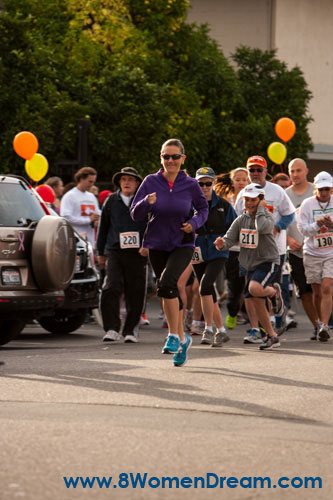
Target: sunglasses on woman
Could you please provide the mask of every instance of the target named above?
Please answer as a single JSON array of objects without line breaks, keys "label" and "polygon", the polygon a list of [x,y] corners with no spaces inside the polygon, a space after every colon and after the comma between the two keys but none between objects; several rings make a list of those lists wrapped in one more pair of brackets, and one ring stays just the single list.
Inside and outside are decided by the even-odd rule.
[{"label": "sunglasses on woman", "polygon": [[208,181],[206,182],[199,182],[199,186],[202,187],[206,186],[207,187],[211,187],[213,183],[212,181]]},{"label": "sunglasses on woman", "polygon": [[180,154],[171,154],[173,155],[165,154],[161,154],[161,157],[165,160],[169,160],[171,157],[173,161],[178,160],[184,155]]}]

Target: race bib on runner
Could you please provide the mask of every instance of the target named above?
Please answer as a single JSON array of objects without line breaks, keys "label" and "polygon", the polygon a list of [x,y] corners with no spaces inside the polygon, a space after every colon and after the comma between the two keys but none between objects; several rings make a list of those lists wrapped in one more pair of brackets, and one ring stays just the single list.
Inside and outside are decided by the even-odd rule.
[{"label": "race bib on runner", "polygon": [[333,248],[333,232],[328,232],[326,233],[321,233],[317,235],[314,236],[314,247],[320,250],[322,249]]},{"label": "race bib on runner", "polygon": [[201,254],[201,249],[200,247],[196,247],[193,254],[192,259],[192,264],[198,264],[203,262],[202,253]]},{"label": "race bib on runner", "polygon": [[122,249],[135,248],[140,248],[140,239],[139,232],[125,232],[123,233],[119,233],[120,244],[120,248]]},{"label": "race bib on runner", "polygon": [[241,229],[240,234],[240,246],[246,248],[257,248],[258,244],[258,232],[257,230]]}]

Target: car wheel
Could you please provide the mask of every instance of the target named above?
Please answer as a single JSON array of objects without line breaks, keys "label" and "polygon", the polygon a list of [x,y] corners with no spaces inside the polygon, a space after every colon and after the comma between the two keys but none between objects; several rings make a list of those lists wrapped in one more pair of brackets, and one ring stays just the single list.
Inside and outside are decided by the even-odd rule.
[{"label": "car wheel", "polygon": [[22,321],[18,320],[4,320],[0,321],[0,345],[3,345],[9,342],[17,337],[23,329],[25,325],[26,324]]},{"label": "car wheel", "polygon": [[31,259],[34,276],[38,286],[41,290],[46,292],[66,289],[69,285],[73,276],[76,257],[76,242],[74,232],[70,223],[61,217],[53,216],[44,216],[39,222],[35,230],[32,243],[32,248]]},{"label": "car wheel", "polygon": [[74,312],[58,311],[55,316],[45,317],[41,317],[39,320],[40,325],[46,330],[51,333],[58,334],[67,334],[72,332],[76,330],[81,327],[85,320],[87,313],[87,309],[79,309]]}]

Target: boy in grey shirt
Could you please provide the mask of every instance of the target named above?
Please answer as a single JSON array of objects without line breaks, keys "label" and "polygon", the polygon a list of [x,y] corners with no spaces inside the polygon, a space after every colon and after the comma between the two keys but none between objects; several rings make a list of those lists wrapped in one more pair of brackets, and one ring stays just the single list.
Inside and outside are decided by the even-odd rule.
[{"label": "boy in grey shirt", "polygon": [[[268,311],[266,307],[265,298],[271,299],[274,314],[281,315],[284,309],[284,305],[280,287],[275,281],[279,273],[280,261],[278,249],[273,235],[274,223],[273,216],[266,207],[266,202],[264,198],[264,190],[260,185],[250,184],[243,191],[245,211],[233,223],[224,237],[217,238],[214,243],[219,250],[227,250],[239,241],[240,248],[239,264],[246,270],[247,282],[245,289],[244,297],[253,301],[260,321],[269,338],[259,347],[262,351],[280,346],[279,338],[272,328]],[[252,343],[262,343],[262,337],[258,334]]]}]

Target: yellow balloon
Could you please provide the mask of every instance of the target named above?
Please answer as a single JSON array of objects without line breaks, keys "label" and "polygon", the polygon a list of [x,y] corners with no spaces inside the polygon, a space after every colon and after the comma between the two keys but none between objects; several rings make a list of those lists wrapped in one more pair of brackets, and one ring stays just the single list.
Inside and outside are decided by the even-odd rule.
[{"label": "yellow balloon", "polygon": [[25,162],[25,168],[26,172],[30,179],[36,182],[40,181],[47,174],[48,170],[48,162],[46,158],[41,154],[37,153],[30,159]]},{"label": "yellow balloon", "polygon": [[269,146],[267,150],[268,156],[272,162],[279,165],[283,163],[286,158],[287,154],[287,150],[285,146],[282,143],[278,142],[274,142],[269,145]]}]

